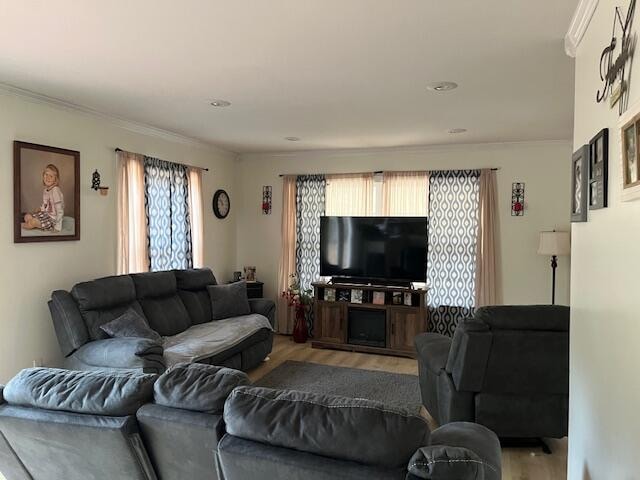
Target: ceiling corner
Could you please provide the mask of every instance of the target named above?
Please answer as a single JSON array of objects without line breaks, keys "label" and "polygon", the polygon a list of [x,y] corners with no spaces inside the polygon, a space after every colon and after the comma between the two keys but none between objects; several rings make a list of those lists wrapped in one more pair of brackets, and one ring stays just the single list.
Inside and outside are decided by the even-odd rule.
[{"label": "ceiling corner", "polygon": [[600,0],[580,0],[572,18],[569,28],[565,36],[565,52],[570,57],[575,58],[577,49],[589,25],[599,1]]}]

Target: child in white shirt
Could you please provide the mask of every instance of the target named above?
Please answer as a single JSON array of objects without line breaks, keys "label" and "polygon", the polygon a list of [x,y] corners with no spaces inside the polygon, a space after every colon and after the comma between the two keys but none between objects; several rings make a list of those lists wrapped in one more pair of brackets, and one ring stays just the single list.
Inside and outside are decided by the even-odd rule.
[{"label": "child in white shirt", "polygon": [[38,211],[25,214],[22,226],[27,229],[39,229],[58,232],[62,231],[62,221],[64,214],[64,199],[62,191],[59,186],[59,170],[54,164],[48,164],[43,172],[43,183],[44,187],[42,204]]}]

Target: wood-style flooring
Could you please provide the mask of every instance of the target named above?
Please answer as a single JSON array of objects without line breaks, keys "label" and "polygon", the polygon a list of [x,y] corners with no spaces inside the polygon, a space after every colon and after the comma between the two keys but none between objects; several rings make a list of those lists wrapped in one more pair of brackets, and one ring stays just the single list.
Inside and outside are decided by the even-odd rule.
[{"label": "wood-style flooring", "polygon": [[[361,353],[318,349],[312,349],[310,343],[302,344],[295,344],[290,337],[276,334],[273,350],[268,360],[255,369],[249,372],[249,376],[253,382],[287,360],[302,361],[330,365],[418,375],[418,369],[416,360],[412,359]],[[503,448],[503,480],[566,480],[567,444],[567,438],[561,440],[549,439],[547,441],[553,453],[549,455],[543,453],[540,448]],[[435,429],[435,424],[423,408],[423,413]]]}]

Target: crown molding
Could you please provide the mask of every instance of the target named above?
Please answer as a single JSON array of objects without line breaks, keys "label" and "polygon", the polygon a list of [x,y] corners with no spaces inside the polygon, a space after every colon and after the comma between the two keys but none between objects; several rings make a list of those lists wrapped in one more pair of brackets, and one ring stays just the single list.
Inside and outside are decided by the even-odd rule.
[{"label": "crown molding", "polygon": [[131,132],[161,139],[190,146],[211,150],[225,154],[233,154],[237,156],[237,152],[226,150],[214,144],[195,138],[139,122],[132,121],[115,115],[107,114],[91,108],[25,89],[8,84],[0,82],[0,93],[6,94],[18,97],[35,103],[44,104],[68,111],[85,114],[106,121],[115,126]]},{"label": "crown molding", "polygon": [[568,56],[575,58],[577,49],[589,25],[598,4],[599,0],[580,0],[572,18],[569,28],[564,39],[565,47],[565,51]]}]

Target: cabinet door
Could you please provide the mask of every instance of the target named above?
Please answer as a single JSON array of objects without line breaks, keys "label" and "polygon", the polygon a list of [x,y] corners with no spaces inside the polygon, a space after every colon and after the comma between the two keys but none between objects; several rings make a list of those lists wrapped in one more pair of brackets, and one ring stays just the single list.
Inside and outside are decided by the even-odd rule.
[{"label": "cabinet door", "polygon": [[389,345],[391,349],[415,351],[414,338],[419,334],[426,331],[426,323],[422,311],[417,309],[403,308],[388,308],[388,317],[390,326],[389,333]]},{"label": "cabinet door", "polygon": [[345,306],[335,302],[324,302],[320,301],[317,310],[317,317],[315,320],[315,329],[318,340],[336,343],[345,343],[345,332],[346,318],[345,320],[346,310]]}]

